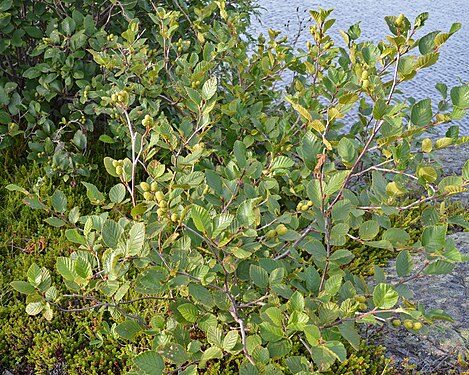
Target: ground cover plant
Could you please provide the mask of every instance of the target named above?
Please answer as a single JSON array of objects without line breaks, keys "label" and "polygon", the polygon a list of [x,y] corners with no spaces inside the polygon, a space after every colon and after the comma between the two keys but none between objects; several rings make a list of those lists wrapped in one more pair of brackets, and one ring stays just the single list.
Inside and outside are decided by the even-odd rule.
[{"label": "ground cover plant", "polygon": [[[413,332],[424,331],[438,319],[451,319],[445,312],[414,304],[406,282],[420,276],[450,273],[455,263],[465,260],[446,234],[449,224],[468,225],[458,214],[448,219],[442,200],[468,189],[469,162],[458,176],[442,177],[433,151],[469,141],[451,121],[461,119],[469,106],[469,86],[465,84],[450,89],[438,83],[442,98],[435,110],[429,98],[417,102],[399,91],[399,85],[438,61],[440,47],[461,27],[455,23],[448,32],[420,33],[428,14],[420,14],[412,23],[403,15],[386,17],[390,35],[380,43],[361,41],[359,24],[342,33],[344,43],[338,48],[327,33],[334,23],[329,10],[312,11],[311,42],[297,54],[275,30],[251,44],[245,34],[245,14],[231,4],[216,0],[199,7],[171,9],[159,3],[136,12],[122,7],[123,32],[110,34],[102,29],[88,38],[102,37],[100,44],[86,44],[94,77],[75,90],[72,103],[102,127],[98,132],[85,121],[65,121],[61,131],[52,128],[53,138],[36,131],[30,144],[30,158],[44,163],[47,176],[81,184],[90,203],[72,202],[62,189],[47,192],[12,182],[6,188],[24,195],[25,205],[47,213],[46,223],[61,230],[70,245],[70,253],[56,256],[54,268],[32,262],[23,278],[10,282],[13,289],[26,295],[26,313],[51,321],[58,312],[95,314],[106,319],[91,341],[99,348],[112,339],[124,340],[133,348],[130,374],[189,374],[233,371],[243,374],[332,372],[361,349],[360,327],[368,325],[402,325]],[[380,266],[373,266],[374,282],[349,267],[354,258],[350,242],[366,251],[395,256],[399,283],[389,284]],[[65,17],[58,42],[45,39],[36,53],[67,55],[76,27],[91,21],[78,17],[73,28]],[[92,179],[96,172],[83,155],[105,143],[110,151],[103,159],[104,168],[114,180],[111,187],[100,186]],[[420,217],[424,228],[418,236],[400,224],[403,215],[417,206],[425,209]],[[413,269],[412,253],[424,253],[428,259],[422,269]],[[284,91],[276,89],[286,70],[294,73],[293,81]],[[436,127],[445,128],[445,136],[434,141],[424,135]],[[8,118],[8,148],[16,138]],[[72,136],[67,146],[62,137],[64,132]],[[36,66],[36,73],[42,88],[44,80]]]}]

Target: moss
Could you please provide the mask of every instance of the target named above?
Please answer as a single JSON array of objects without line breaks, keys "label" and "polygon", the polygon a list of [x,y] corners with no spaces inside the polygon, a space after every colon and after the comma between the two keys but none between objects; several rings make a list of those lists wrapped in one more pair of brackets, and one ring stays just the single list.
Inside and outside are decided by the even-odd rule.
[{"label": "moss", "polygon": [[[0,195],[0,225],[2,232],[0,243],[0,267],[4,272],[0,273],[0,332],[0,368],[5,367],[11,369],[14,374],[45,374],[52,369],[63,367],[70,374],[118,374],[128,371],[132,352],[127,346],[110,336],[105,338],[102,346],[98,350],[90,346],[90,338],[94,337],[94,330],[102,322],[89,312],[78,314],[56,312],[52,322],[47,322],[41,317],[28,316],[25,311],[24,296],[12,290],[9,284],[12,280],[24,279],[27,269],[34,262],[54,271],[57,256],[69,253],[71,245],[58,229],[51,227],[42,221],[48,216],[45,212],[26,207],[22,202],[23,194],[5,191],[4,186],[12,182],[31,190],[43,174],[43,170],[35,164],[4,167],[0,174],[0,187],[3,191]],[[69,205],[85,207],[88,200],[83,186],[45,178],[41,183],[40,192],[49,196],[57,187],[67,195]],[[52,271],[52,276],[55,282],[62,278]]]}]

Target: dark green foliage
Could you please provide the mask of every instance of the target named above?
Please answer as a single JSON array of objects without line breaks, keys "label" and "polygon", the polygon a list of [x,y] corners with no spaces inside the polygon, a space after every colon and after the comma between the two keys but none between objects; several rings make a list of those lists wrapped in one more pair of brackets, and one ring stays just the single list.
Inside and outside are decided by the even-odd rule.
[{"label": "dark green foliage", "polygon": [[[196,38],[190,27],[194,21],[202,32],[208,31],[214,19],[206,16],[198,17],[196,10],[203,12],[204,0],[170,2],[161,0],[155,1],[121,2],[117,3],[106,0],[92,1],[74,1],[57,3],[45,0],[25,1],[4,0],[0,5],[0,56],[2,63],[0,74],[0,153],[7,155],[17,155],[28,148],[28,158],[45,165],[47,175],[74,175],[89,176],[90,170],[97,168],[87,158],[91,151],[90,146],[95,143],[101,134],[108,132],[109,125],[105,118],[98,116],[91,103],[94,98],[87,95],[92,91],[101,89],[107,83],[89,50],[101,51],[109,47],[109,43],[126,30],[130,19],[139,18],[151,46],[156,47],[154,25],[149,15],[161,6],[180,12],[187,17],[180,20],[176,36],[194,42]],[[254,8],[249,0],[227,1],[227,9],[236,9],[241,18],[237,25],[239,32],[245,31]]]}]

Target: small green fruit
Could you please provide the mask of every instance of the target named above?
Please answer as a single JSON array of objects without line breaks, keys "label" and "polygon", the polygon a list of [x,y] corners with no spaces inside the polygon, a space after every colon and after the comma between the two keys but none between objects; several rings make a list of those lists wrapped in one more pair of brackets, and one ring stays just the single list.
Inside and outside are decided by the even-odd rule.
[{"label": "small green fruit", "polygon": [[368,79],[364,79],[366,80],[363,80],[362,85],[363,88],[366,89],[369,87],[370,83]]},{"label": "small green fruit", "polygon": [[158,187],[158,186],[157,182],[152,182],[151,185],[151,190],[152,192],[156,192]]},{"label": "small green fruit", "polygon": [[304,204],[301,206],[301,210],[303,211],[307,211],[309,208],[310,207],[306,204]]},{"label": "small green fruit", "polygon": [[409,329],[413,329],[413,324],[412,320],[406,319],[403,323],[405,328]]},{"label": "small green fruit", "polygon": [[392,325],[396,327],[402,326],[401,325],[401,321],[399,319],[396,319],[392,320]]},{"label": "small green fruit", "polygon": [[162,217],[166,214],[166,210],[162,208],[159,208],[157,211],[157,215],[160,217]]},{"label": "small green fruit", "polygon": [[123,168],[121,166],[117,166],[116,168],[116,172],[118,175],[122,175],[123,173]]},{"label": "small green fruit", "polygon": [[361,295],[358,295],[354,297],[357,302],[361,303],[365,303],[366,301],[366,297]]},{"label": "small green fruit", "polygon": [[364,80],[366,80],[368,78],[369,74],[370,73],[366,70],[364,70],[361,75],[361,79]]},{"label": "small green fruit", "polygon": [[312,207],[313,206],[313,202],[311,201],[307,201],[307,203],[308,207]]},{"label": "small green fruit", "polygon": [[284,224],[279,224],[276,228],[276,233],[280,236],[281,236],[285,235],[288,231],[288,230]]},{"label": "small green fruit", "polygon": [[413,325],[413,329],[416,330],[420,330],[422,327],[423,326],[421,322],[414,322]]},{"label": "small green fruit", "polygon": [[174,222],[175,222],[179,219],[179,215],[177,213],[173,213],[171,216],[171,221]]},{"label": "small green fruit", "polygon": [[266,233],[266,237],[272,239],[270,238],[274,238],[277,234],[276,230],[272,230],[274,229],[270,230]]},{"label": "small green fruit", "polygon": [[167,206],[167,202],[165,200],[161,200],[159,203],[159,206],[162,208],[166,208]]},{"label": "small green fruit", "polygon": [[145,192],[143,195],[145,200],[150,201],[154,200],[153,199],[153,195],[149,192]]},{"label": "small green fruit", "polygon": [[140,186],[144,192],[146,192],[150,191],[150,185],[146,182],[142,182],[141,181]]},{"label": "small green fruit", "polygon": [[163,192],[159,191],[156,191],[155,193],[155,197],[158,202],[160,202],[164,200],[164,196]]},{"label": "small green fruit", "polygon": [[363,311],[367,309],[367,304],[365,303],[360,303],[359,305],[359,309]]}]

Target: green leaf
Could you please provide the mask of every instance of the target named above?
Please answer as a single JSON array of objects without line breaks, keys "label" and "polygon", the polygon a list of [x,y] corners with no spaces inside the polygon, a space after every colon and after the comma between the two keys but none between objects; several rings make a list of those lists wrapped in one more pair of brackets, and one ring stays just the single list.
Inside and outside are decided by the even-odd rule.
[{"label": "green leaf", "polygon": [[324,289],[328,294],[332,296],[336,295],[339,290],[341,285],[342,285],[342,275],[340,274],[336,274],[331,276],[326,280],[324,287]]},{"label": "green leaf", "polygon": [[103,193],[100,192],[96,186],[90,183],[84,182],[81,183],[86,187],[87,191],[87,195],[89,199],[92,204],[98,204],[104,202],[105,198],[103,194]]},{"label": "green leaf", "polygon": [[28,206],[33,209],[47,210],[47,206],[43,203],[40,200],[37,196],[28,196],[23,199],[23,202]]},{"label": "green leaf", "polygon": [[74,20],[70,17],[66,17],[62,22],[61,26],[63,31],[66,35],[71,35],[75,30],[76,24]]},{"label": "green leaf", "polygon": [[191,209],[191,217],[194,223],[194,224],[198,230],[204,233],[208,233],[211,228],[211,218],[209,213],[206,209],[202,207],[197,205],[193,205]]},{"label": "green leaf", "polygon": [[420,168],[417,170],[417,175],[425,180],[425,182],[430,183],[436,181],[436,180],[438,176],[436,171],[433,167],[429,166],[425,166]]},{"label": "green leaf", "polygon": [[469,181],[469,159],[464,165],[463,169],[462,170],[462,177],[463,177],[465,181]]},{"label": "green leaf", "polygon": [[275,269],[270,273],[269,278],[269,286],[272,287],[272,286],[280,284],[283,280],[285,276],[285,268],[281,267]]},{"label": "green leaf", "polygon": [[30,284],[35,287],[38,287],[42,280],[42,269],[36,263],[32,263],[27,272],[27,279]]},{"label": "green leaf", "polygon": [[392,243],[387,240],[380,240],[378,241],[369,241],[365,243],[368,246],[375,248],[384,249],[392,251],[393,249]]},{"label": "green leaf", "polygon": [[190,285],[189,283],[189,292],[192,298],[199,303],[204,304],[207,308],[211,308],[215,306],[215,303],[212,295],[210,291],[202,285],[198,284],[191,283]]},{"label": "green leaf", "polygon": [[102,230],[102,234],[103,240],[106,246],[110,248],[115,249],[124,231],[121,225],[112,220],[106,220],[103,226]]},{"label": "green leaf", "polygon": [[443,225],[441,226],[429,226],[425,228],[422,234],[421,241],[422,239],[422,244],[425,248],[426,251],[430,253],[443,249],[445,245],[447,227]]},{"label": "green leaf", "polygon": [[297,331],[302,331],[309,321],[309,316],[303,312],[293,311],[290,316],[288,322],[287,329]]},{"label": "green leaf", "polygon": [[65,257],[58,257],[56,263],[56,267],[58,272],[65,280],[70,281],[74,281],[77,275],[76,271],[75,270],[75,261],[69,258]]},{"label": "green leaf", "polygon": [[210,326],[209,326],[207,330],[207,340],[210,344],[220,348],[223,346],[222,339],[223,332],[221,328],[215,324]]},{"label": "green leaf", "polygon": [[116,167],[112,166],[114,165],[112,164],[114,159],[113,159],[109,157],[105,157],[104,160],[104,165],[106,170],[111,176],[115,177],[119,177],[119,176],[116,172]]},{"label": "green leaf", "polygon": [[345,249],[339,249],[335,251],[334,251],[332,255],[330,256],[329,260],[334,263],[341,266],[347,264],[354,258],[354,254],[350,251]]},{"label": "green leaf", "polygon": [[267,271],[261,267],[254,264],[250,266],[249,272],[251,281],[256,285],[261,288],[267,288],[269,285],[269,279]]},{"label": "green leaf", "polygon": [[77,130],[73,138],[73,143],[79,148],[77,149],[83,150],[86,148],[87,144],[87,139],[83,132],[81,130]]},{"label": "green leaf", "polygon": [[62,219],[55,217],[51,217],[44,220],[46,222],[50,225],[58,228],[63,226],[66,224]]},{"label": "green leaf", "polygon": [[424,269],[423,273],[427,275],[443,275],[448,274],[452,272],[455,266],[454,264],[443,260],[438,260],[435,262],[431,263]]},{"label": "green leaf", "polygon": [[322,147],[322,143],[319,138],[314,135],[311,131],[307,131],[301,140],[299,150],[300,155],[304,162],[306,166],[309,170],[313,171],[318,162],[317,155],[321,153]]},{"label": "green leaf", "polygon": [[233,349],[238,341],[239,336],[238,331],[234,330],[228,332],[223,340],[223,348],[224,350],[229,351]]},{"label": "green leaf", "polygon": [[236,140],[233,149],[234,154],[238,167],[239,165],[240,169],[244,169],[246,166],[247,161],[246,160],[246,146],[242,141]]},{"label": "green leaf", "polygon": [[126,193],[126,189],[124,185],[120,183],[111,188],[109,192],[109,197],[111,201],[112,202],[118,204],[122,202],[125,198]]},{"label": "green leaf", "polygon": [[320,371],[327,371],[338,358],[336,354],[331,350],[324,345],[311,346],[312,357],[314,362]]},{"label": "green leaf", "polygon": [[305,308],[305,301],[303,295],[298,291],[297,291],[291,296],[290,301],[291,310],[294,311],[303,311]]},{"label": "green leaf", "polygon": [[361,338],[355,326],[354,322],[348,321],[346,321],[339,325],[339,330],[342,336],[351,344],[354,349],[358,351],[360,347],[360,344]]},{"label": "green leaf", "polygon": [[117,325],[115,329],[118,335],[123,338],[131,341],[143,330],[139,323],[134,320],[125,320],[125,321]]},{"label": "green leaf", "polygon": [[469,107],[469,85],[465,84],[465,85],[454,87],[451,89],[450,94],[451,99],[454,106],[465,109]]},{"label": "green leaf", "polygon": [[36,291],[35,287],[30,284],[30,283],[23,281],[12,281],[10,284],[15,290],[21,293],[28,295],[34,294]]},{"label": "green leaf", "polygon": [[285,359],[285,363],[292,374],[302,373],[308,373],[308,371],[310,367],[310,365],[308,361],[305,357],[299,356],[293,356]]},{"label": "green leaf", "polygon": [[409,252],[410,251],[404,250],[399,253],[396,259],[396,269],[397,275],[401,277],[408,276],[412,270],[413,268],[413,261],[412,257]]},{"label": "green leaf", "polygon": [[366,240],[370,240],[374,238],[379,232],[380,227],[378,222],[374,220],[369,220],[362,223],[359,228],[359,235],[361,239]]},{"label": "green leaf", "polygon": [[277,156],[272,162],[270,169],[273,171],[280,169],[288,169],[294,166],[295,165],[294,161],[289,158],[285,156]]},{"label": "green leaf", "polygon": [[279,308],[275,307],[269,307],[263,312],[267,315],[268,319],[265,319],[268,321],[277,326],[282,326],[284,320],[284,316],[282,312]]},{"label": "green leaf", "polygon": [[217,89],[217,79],[216,77],[212,77],[206,81],[203,85],[202,90],[202,95],[203,99],[207,101],[211,99],[215,94]]},{"label": "green leaf", "polygon": [[307,340],[309,344],[313,346],[317,346],[319,341],[321,337],[321,333],[318,327],[314,325],[307,325],[303,330],[305,334]]},{"label": "green leaf", "polygon": [[52,287],[48,288],[45,294],[45,298],[50,301],[56,301],[58,297],[58,291],[56,287],[54,286],[50,286]]},{"label": "green leaf", "polygon": [[165,366],[164,361],[161,355],[153,351],[147,351],[139,354],[134,358],[134,362],[145,374],[150,375],[164,375]]},{"label": "green leaf", "polygon": [[5,186],[6,189],[10,191],[17,191],[22,193],[26,195],[29,195],[29,192],[25,189],[17,185],[13,184],[9,184]]},{"label": "green leaf", "polygon": [[419,40],[419,50],[422,55],[424,55],[433,52],[433,51],[435,47],[435,43],[434,41],[439,32],[437,30],[426,35]]},{"label": "green leaf", "polygon": [[66,238],[70,241],[81,245],[85,245],[86,243],[86,241],[84,237],[80,234],[79,233],[77,229],[69,229],[65,231]]},{"label": "green leaf", "polygon": [[426,68],[433,65],[438,61],[439,57],[439,52],[431,52],[418,58],[415,64],[415,67],[417,70],[421,69]]},{"label": "green leaf", "polygon": [[64,193],[57,189],[51,197],[51,203],[53,208],[57,211],[61,213],[65,212],[67,208],[67,199]]},{"label": "green leaf", "polygon": [[312,122],[313,120],[313,119],[311,115],[308,110],[299,104],[292,101],[289,97],[285,97],[285,98],[299,114],[305,118],[308,122]]},{"label": "green leaf", "polygon": [[327,195],[331,195],[336,192],[340,189],[344,181],[351,171],[347,170],[343,170],[337,172],[333,174],[329,180],[325,189],[324,192]]},{"label": "green leaf", "polygon": [[383,283],[376,284],[373,294],[373,300],[375,307],[382,309],[389,309],[395,306],[398,300],[399,296],[398,292],[391,286],[387,284]]},{"label": "green leaf", "polygon": [[[115,143],[114,139],[109,136],[110,135],[103,134],[99,137],[99,141],[103,142],[104,143],[113,144]],[[113,176],[116,177],[118,176]]]},{"label": "green leaf", "polygon": [[431,99],[425,99],[416,103],[412,106],[411,113],[411,120],[414,125],[419,126],[424,126],[430,124],[432,120],[433,115],[432,108]]},{"label": "green leaf", "polygon": [[27,304],[26,307],[26,314],[34,316],[38,314],[43,310],[45,306],[43,301],[39,301],[41,302],[32,302]]},{"label": "green leaf", "polygon": [[212,346],[207,349],[204,352],[201,357],[201,359],[199,365],[201,369],[205,368],[206,362],[212,359],[219,359],[223,357],[223,354],[221,349],[217,347],[213,346]]},{"label": "green leaf", "polygon": [[186,303],[178,306],[177,309],[182,316],[183,316],[185,320],[192,323],[196,322],[199,315],[199,311],[196,306],[190,303]]},{"label": "green leaf", "polygon": [[339,142],[337,150],[342,159],[344,163],[351,164],[354,160],[356,156],[356,151],[352,142],[346,137],[342,137],[340,141]]},{"label": "green leaf", "polygon": [[126,244],[127,250],[127,256],[141,256],[144,247],[145,239],[145,223],[134,223],[131,228],[129,232],[129,239]]},{"label": "green leaf", "polygon": [[86,280],[87,279],[91,278],[92,274],[92,269],[91,265],[88,260],[82,257],[78,257],[75,262],[75,271],[77,275],[81,278]]},{"label": "green leaf", "polygon": [[388,106],[387,107],[386,101],[382,99],[378,99],[375,104],[372,111],[374,119],[381,120],[386,115]]},{"label": "green leaf", "polygon": [[254,365],[247,361],[244,361],[241,365],[239,369],[239,375],[259,375],[259,370]]},{"label": "green leaf", "polygon": [[254,225],[256,221],[255,205],[256,199],[250,199],[243,202],[242,202],[238,208],[236,216],[239,224],[241,226],[250,227]]},{"label": "green leaf", "polygon": [[182,345],[172,342],[170,343],[164,347],[163,355],[170,361],[174,364],[180,365],[184,363],[189,359],[188,354]]},{"label": "green leaf", "polygon": [[282,339],[284,335],[283,328],[264,321],[260,325],[259,324],[261,337],[265,340],[271,342],[276,342]]},{"label": "green leaf", "polygon": [[348,224],[342,223],[340,223],[333,226],[330,237],[331,237],[331,244],[336,246],[340,246],[344,245],[347,239],[346,236],[349,230],[350,229]]},{"label": "green leaf", "polygon": [[222,179],[220,177],[215,171],[211,170],[206,170],[205,174],[207,183],[211,189],[213,189],[215,193],[220,195],[224,192]]},{"label": "green leaf", "polygon": [[423,152],[428,153],[432,151],[432,140],[428,139],[430,138],[425,138],[422,142],[422,150]]}]

